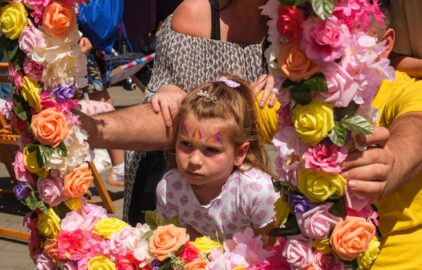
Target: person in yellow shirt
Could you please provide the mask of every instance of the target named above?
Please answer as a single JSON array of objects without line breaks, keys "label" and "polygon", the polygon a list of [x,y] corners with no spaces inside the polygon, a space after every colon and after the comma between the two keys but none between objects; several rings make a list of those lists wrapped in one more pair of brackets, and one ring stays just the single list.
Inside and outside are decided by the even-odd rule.
[{"label": "person in yellow shirt", "polygon": [[[387,128],[389,132],[389,137],[384,146],[369,149],[362,153],[351,154],[348,161],[344,164],[345,176],[348,180],[348,186],[353,190],[373,197],[376,201],[380,218],[379,227],[382,235],[381,242],[381,250],[379,255],[371,269],[375,270],[398,269],[402,270],[409,269],[422,269],[422,259],[419,246],[422,239],[422,106],[422,82],[411,78],[404,72],[396,71],[396,81],[384,81],[381,86],[374,100],[372,105],[379,110],[378,125]],[[393,48],[395,40],[395,31],[389,27],[383,34],[382,39],[386,41],[383,57],[388,57]],[[370,163],[372,172],[368,174],[372,179],[365,176],[369,168]],[[379,179],[372,177],[379,173]],[[385,166],[390,167],[390,170],[386,170]],[[374,161],[379,163],[374,165]]]}]

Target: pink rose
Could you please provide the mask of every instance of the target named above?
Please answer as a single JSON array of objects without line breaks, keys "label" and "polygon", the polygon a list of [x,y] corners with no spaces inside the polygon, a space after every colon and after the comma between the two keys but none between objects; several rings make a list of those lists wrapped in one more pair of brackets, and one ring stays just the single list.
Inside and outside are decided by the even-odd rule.
[{"label": "pink rose", "polygon": [[65,231],[72,232],[76,230],[86,230],[86,228],[83,228],[84,218],[79,214],[76,212],[72,211],[68,213],[67,213],[65,217],[62,219],[61,224],[61,229]]},{"label": "pink rose", "polygon": [[347,71],[335,63],[330,65],[324,66],[322,71],[326,78],[328,89],[326,92],[318,92],[316,98],[321,101],[325,102],[330,103],[337,107],[347,107],[353,99],[359,90],[359,86]]},{"label": "pink rose", "polygon": [[370,205],[371,200],[370,198],[359,194],[354,192],[349,191],[348,187],[346,190],[345,197],[346,206],[351,209],[355,210],[355,211],[359,212],[365,208],[366,207]]},{"label": "pink rose", "polygon": [[343,262],[342,262],[331,253],[327,254],[323,254],[318,252],[314,252],[313,255],[313,265],[316,266],[315,269],[322,269],[339,270],[343,270],[344,268]]},{"label": "pink rose", "polygon": [[304,19],[303,12],[300,8],[294,7],[287,7],[280,4],[278,10],[279,16],[277,22],[277,29],[281,36],[289,41],[296,41],[300,40],[302,33],[302,27]]},{"label": "pink rose", "polygon": [[13,65],[9,65],[8,70],[9,75],[8,76],[9,81],[11,81],[17,88],[21,88],[22,87],[23,73],[15,68]]},{"label": "pink rose", "polygon": [[35,23],[37,23],[41,20],[43,12],[43,11],[48,4],[49,4],[50,0],[23,0],[23,1],[25,5],[26,6],[32,10],[31,15],[34,19]]},{"label": "pink rose", "polygon": [[43,33],[35,27],[30,25],[25,28],[21,34],[21,35],[19,39],[19,46],[22,51],[27,55],[32,55],[32,54],[36,48],[37,48],[44,42]]},{"label": "pink rose", "polygon": [[322,204],[302,214],[297,214],[297,221],[301,231],[303,235],[313,239],[323,239],[327,238],[330,232],[334,227],[336,223],[340,221],[340,218],[334,216],[328,212],[329,208],[333,205],[330,203],[325,203],[327,204]]},{"label": "pink rose", "polygon": [[24,73],[31,79],[35,81],[36,81],[40,80],[42,75],[43,69],[43,65],[39,64],[27,57],[24,60],[23,67]]},{"label": "pink rose", "polygon": [[329,146],[322,144],[318,144],[313,147],[308,148],[306,152],[303,157],[305,162],[305,168],[312,169],[319,171],[323,171],[327,173],[334,174],[340,174],[341,170],[340,166],[342,162],[344,162],[347,156],[347,148],[343,147],[339,147],[333,144]]},{"label": "pink rose", "polygon": [[112,234],[109,244],[110,248],[110,252],[117,255],[122,254],[131,253],[135,250],[137,241],[139,241],[140,235],[140,233],[138,229],[133,227],[127,227],[123,229]]},{"label": "pink rose", "polygon": [[303,23],[303,37],[301,41],[301,48],[309,58],[315,61],[332,62],[341,57],[348,42],[350,35],[349,31],[346,25],[339,22],[335,17],[331,17],[324,21],[316,17],[311,17]]},{"label": "pink rose", "polygon": [[302,236],[298,235],[299,236],[293,236],[288,238],[284,247],[282,254],[289,264],[291,268],[302,269],[308,266],[312,263],[313,259],[312,252],[312,245],[310,240]]},{"label": "pink rose", "polygon": [[89,232],[84,231],[79,229],[71,232],[62,230],[58,233],[57,237],[58,245],[58,254],[60,258],[64,259],[68,259],[76,261],[80,261],[81,259],[85,258],[90,254],[94,253],[101,248],[101,239]]},{"label": "pink rose", "polygon": [[44,254],[40,254],[36,260],[36,264],[35,267],[37,270],[52,270],[57,269],[57,265]]},{"label": "pink rose", "polygon": [[20,151],[16,152],[15,159],[13,164],[14,170],[15,175],[17,180],[31,184],[31,185],[34,184],[34,180],[31,173],[27,170],[24,164],[23,160],[23,156],[22,152],[18,152]]},{"label": "pink rose", "polygon": [[306,151],[307,147],[298,136],[294,127],[292,126],[285,126],[281,128],[275,135],[272,141],[279,155],[284,159],[288,158],[290,155],[294,154],[300,156]]},{"label": "pink rose", "polygon": [[298,172],[298,171],[301,167],[301,164],[298,159],[296,160],[292,158],[287,159],[283,159],[279,156],[277,156],[275,160],[276,169],[279,177],[294,186],[297,186]]},{"label": "pink rose", "polygon": [[66,199],[66,198],[63,194],[63,186],[62,181],[59,177],[51,176],[51,177],[41,180],[41,179],[37,181],[37,187],[40,198],[44,201],[50,206],[52,207],[56,206]]},{"label": "pink rose", "polygon": [[102,219],[107,218],[107,212],[103,207],[92,204],[84,204],[84,205],[79,211],[80,215],[84,218],[84,225],[83,225],[86,230],[92,230],[94,226],[97,221]]}]

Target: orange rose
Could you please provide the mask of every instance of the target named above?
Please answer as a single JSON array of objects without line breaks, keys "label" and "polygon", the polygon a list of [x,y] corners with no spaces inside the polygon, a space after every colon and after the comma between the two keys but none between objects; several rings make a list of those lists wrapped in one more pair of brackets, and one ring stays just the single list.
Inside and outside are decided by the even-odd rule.
[{"label": "orange rose", "polygon": [[58,243],[56,239],[46,239],[45,243],[44,244],[44,251],[43,251],[48,258],[49,258],[56,264],[59,262],[64,262],[64,260],[61,260],[58,256],[57,251],[58,247]]},{"label": "orange rose", "polygon": [[197,259],[185,265],[185,270],[205,270],[208,264],[208,261],[204,259]]},{"label": "orange rose", "polygon": [[93,178],[91,171],[86,167],[79,167],[74,169],[71,173],[67,174],[64,178],[64,192],[63,190],[64,195],[70,198],[78,198],[85,194],[86,193]]},{"label": "orange rose", "polygon": [[76,18],[75,14],[72,9],[68,7],[57,2],[51,2],[44,11],[43,16],[43,27],[47,33],[58,38],[63,39],[67,37],[72,29],[76,26]]},{"label": "orange rose", "polygon": [[369,222],[364,218],[360,217],[348,216],[346,219],[337,223],[332,233],[330,240],[330,244],[333,251],[343,260],[347,261],[351,261],[355,259],[366,251],[370,242],[375,234],[375,228],[373,224]]},{"label": "orange rose", "polygon": [[169,253],[175,253],[180,247],[186,243],[190,239],[186,233],[186,229],[177,227],[172,224],[168,225],[160,226],[153,232],[153,234],[149,240],[149,250],[150,254],[159,260],[162,261],[168,258]]},{"label": "orange rose", "polygon": [[41,144],[56,147],[64,140],[68,133],[67,119],[63,113],[54,108],[49,108],[44,110],[37,114],[32,117],[31,126],[34,136]]},{"label": "orange rose", "polygon": [[282,74],[289,79],[293,81],[298,82],[308,78],[317,73],[320,72],[320,67],[311,61],[299,48],[298,44],[290,42],[280,44],[280,49],[278,59],[278,65]]}]

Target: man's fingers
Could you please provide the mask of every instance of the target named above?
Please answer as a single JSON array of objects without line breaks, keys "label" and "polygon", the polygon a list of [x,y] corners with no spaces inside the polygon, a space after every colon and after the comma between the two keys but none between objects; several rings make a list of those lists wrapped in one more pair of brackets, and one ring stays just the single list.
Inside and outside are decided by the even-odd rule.
[{"label": "man's fingers", "polygon": [[266,77],[269,75],[260,75],[256,81],[252,84],[252,89],[255,96],[255,97],[258,96],[259,92],[263,89],[266,83]]},{"label": "man's fingers", "polygon": [[385,164],[376,163],[376,164],[367,165],[354,168],[347,171],[342,172],[342,176],[346,179],[348,180],[352,180],[357,179],[355,180],[370,181],[384,181],[386,178],[389,171],[390,166],[389,166]]},{"label": "man's fingers", "polygon": [[389,130],[383,127],[375,127],[374,133],[365,135],[364,134],[360,134],[356,136],[355,140],[356,142],[355,143],[359,144],[361,147],[366,148],[367,146],[374,145],[381,146],[381,147],[385,146],[389,138]]},{"label": "man's fingers", "polygon": [[268,75],[266,78],[265,82],[265,86],[263,94],[259,102],[259,106],[262,108],[266,106],[264,105],[268,102],[267,101],[272,93],[272,91],[274,84],[274,80],[272,76]]},{"label": "man's fingers", "polygon": [[277,101],[277,96],[273,93],[275,92],[273,92],[270,97],[269,99],[268,106],[270,108],[274,107],[274,105],[275,105]]},{"label": "man's fingers", "polygon": [[160,109],[159,99],[154,97],[151,99],[151,103],[153,111],[156,113],[160,112],[161,108]]},{"label": "man's fingers", "polygon": [[349,153],[346,161],[343,163],[342,168],[343,171],[346,171],[356,167],[363,166],[371,164],[379,163],[382,164],[388,164],[389,160],[388,155],[385,149],[381,148],[372,148],[360,153],[359,151]]},{"label": "man's fingers", "polygon": [[355,192],[359,194],[367,197],[378,198],[382,194],[385,184],[385,182],[381,181],[367,181],[351,180],[347,183],[349,191]]},{"label": "man's fingers", "polygon": [[161,111],[165,125],[168,127],[171,127],[172,123],[171,118],[171,114],[169,106],[167,102],[165,101],[161,101],[160,103]]}]

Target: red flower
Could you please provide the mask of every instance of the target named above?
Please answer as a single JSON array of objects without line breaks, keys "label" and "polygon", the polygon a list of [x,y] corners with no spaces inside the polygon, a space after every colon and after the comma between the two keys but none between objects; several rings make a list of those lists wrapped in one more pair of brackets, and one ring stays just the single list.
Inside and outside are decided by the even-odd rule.
[{"label": "red flower", "polygon": [[128,253],[125,255],[121,255],[117,257],[115,261],[117,270],[150,270],[151,268],[147,265],[143,267],[140,267],[140,261],[137,260],[132,254]]},{"label": "red flower", "polygon": [[277,22],[277,27],[278,31],[282,37],[287,39],[289,41],[299,41],[302,35],[302,27],[304,20],[304,16],[302,10],[296,7],[287,7],[280,4],[278,11],[279,16]]},{"label": "red flower", "polygon": [[182,252],[178,255],[179,258],[183,260],[186,264],[195,260],[199,258],[199,252],[197,248],[188,242],[185,245],[185,247]]}]

